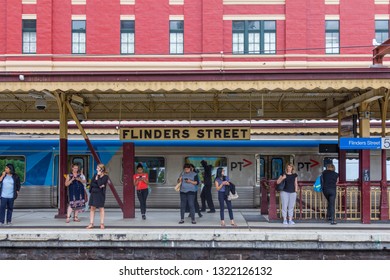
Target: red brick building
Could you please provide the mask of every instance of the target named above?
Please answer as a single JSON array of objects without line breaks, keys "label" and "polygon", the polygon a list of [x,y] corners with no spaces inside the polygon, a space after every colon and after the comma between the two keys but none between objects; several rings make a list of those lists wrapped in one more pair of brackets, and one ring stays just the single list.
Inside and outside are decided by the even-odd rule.
[{"label": "red brick building", "polygon": [[108,1],[94,0],[0,0],[0,71],[95,71],[184,70],[326,68],[370,67],[372,59],[373,39],[380,41],[387,39],[389,32],[390,5],[388,0],[112,0]]}]

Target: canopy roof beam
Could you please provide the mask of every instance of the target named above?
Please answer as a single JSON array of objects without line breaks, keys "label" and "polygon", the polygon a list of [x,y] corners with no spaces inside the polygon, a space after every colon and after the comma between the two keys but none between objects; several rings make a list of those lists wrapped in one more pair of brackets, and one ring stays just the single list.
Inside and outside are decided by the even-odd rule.
[{"label": "canopy roof beam", "polygon": [[381,98],[384,97],[384,89],[380,89],[376,90],[371,90],[354,98],[351,99],[328,110],[327,111],[327,117],[330,118],[337,116],[339,112],[340,111],[345,110],[343,111],[348,111],[353,109],[359,107],[362,102],[370,103],[371,102]]}]

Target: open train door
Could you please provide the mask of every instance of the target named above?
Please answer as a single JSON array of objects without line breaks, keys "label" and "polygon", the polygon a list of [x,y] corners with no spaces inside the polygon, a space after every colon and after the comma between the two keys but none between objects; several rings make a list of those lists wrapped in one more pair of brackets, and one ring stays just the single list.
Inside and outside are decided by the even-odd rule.
[{"label": "open train door", "polygon": [[269,202],[269,180],[276,180],[279,176],[283,174],[286,165],[290,162],[294,164],[295,160],[295,155],[276,155],[278,154],[266,155],[256,154],[256,185],[260,185],[260,195],[259,193],[260,200],[260,204],[261,214],[268,214]]}]

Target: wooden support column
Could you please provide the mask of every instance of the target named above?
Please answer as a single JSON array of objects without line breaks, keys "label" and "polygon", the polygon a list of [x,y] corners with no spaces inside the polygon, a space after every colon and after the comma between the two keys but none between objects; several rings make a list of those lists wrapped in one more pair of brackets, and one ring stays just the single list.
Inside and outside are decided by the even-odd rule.
[{"label": "wooden support column", "polygon": [[[366,224],[370,223],[371,219],[370,214],[371,214],[370,195],[370,179],[370,150],[361,150],[359,154],[359,175],[359,179],[361,194],[361,203],[362,207],[361,212],[361,219],[362,223]],[[366,112],[369,112],[369,103],[365,102],[362,102],[360,107],[361,111],[359,126],[360,137],[370,137],[370,122],[369,113],[367,118]]]},{"label": "wooden support column", "polygon": [[[339,179],[340,183],[346,181],[346,154],[347,154],[346,150],[341,150],[339,149],[338,167],[339,175]],[[340,139],[341,135],[341,121],[343,117],[344,119],[345,114],[344,110],[338,113],[338,136]]]},{"label": "wooden support column", "polygon": [[346,182],[346,162],[347,154],[346,150],[339,150],[339,163],[338,161],[339,179],[340,183],[345,182]]},{"label": "wooden support column", "polygon": [[135,152],[134,143],[123,143],[123,164],[122,162],[123,169],[123,202],[124,206],[123,211],[123,218],[135,218],[135,188],[133,182],[134,168],[135,156]]},{"label": "wooden support column", "polygon": [[[387,170],[386,166],[387,156],[387,150],[382,148],[381,153],[381,180],[380,184],[381,190],[380,213],[380,220],[389,220],[389,210],[387,190],[388,190],[387,183]],[[389,98],[390,94],[389,90],[387,90],[384,97],[381,99],[379,101],[381,113],[381,119],[382,131],[381,135],[383,138],[386,137],[386,120],[388,105]]]},{"label": "wooden support column", "polygon": [[[71,115],[82,135],[95,160],[97,164],[101,164],[101,161],[86,133],[79,121],[75,112],[70,104],[68,100],[67,99],[66,104],[66,105]],[[115,198],[118,203],[119,207],[121,208],[123,213],[124,209],[123,204],[111,180],[108,180],[108,185]]]},{"label": "wooden support column", "polygon": [[60,132],[59,149],[60,153],[59,154],[59,174],[58,178],[59,182],[58,183],[59,189],[58,194],[59,192],[59,204],[58,213],[54,218],[65,218],[67,210],[67,191],[66,191],[64,175],[68,173],[68,148],[67,150],[68,144],[68,111],[66,106],[65,93],[56,93],[55,96],[58,105],[60,116]]}]

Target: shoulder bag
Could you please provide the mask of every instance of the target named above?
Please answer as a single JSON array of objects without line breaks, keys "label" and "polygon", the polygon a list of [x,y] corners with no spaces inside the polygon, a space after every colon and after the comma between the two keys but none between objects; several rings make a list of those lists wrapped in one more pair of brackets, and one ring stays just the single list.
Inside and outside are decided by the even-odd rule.
[{"label": "shoulder bag", "polygon": [[278,184],[276,186],[276,190],[279,191],[283,191],[285,187],[285,180],[283,180]]},{"label": "shoulder bag", "polygon": [[181,182],[177,183],[177,185],[175,187],[175,191],[179,192],[181,187]]},{"label": "shoulder bag", "polygon": [[316,192],[322,192],[322,175],[321,175],[317,177],[313,185],[313,190]]}]

